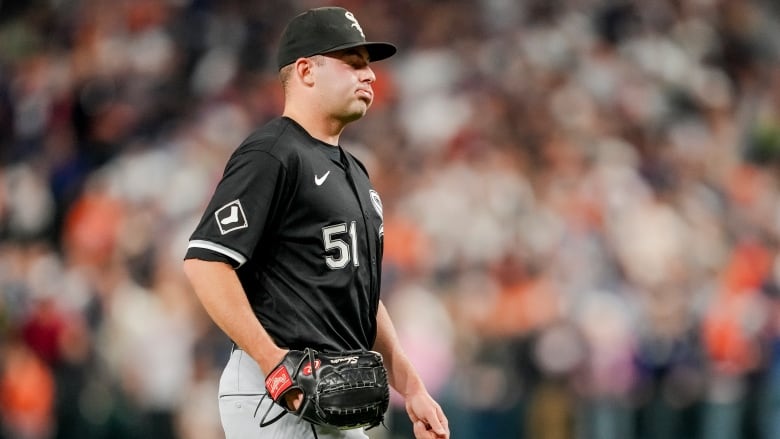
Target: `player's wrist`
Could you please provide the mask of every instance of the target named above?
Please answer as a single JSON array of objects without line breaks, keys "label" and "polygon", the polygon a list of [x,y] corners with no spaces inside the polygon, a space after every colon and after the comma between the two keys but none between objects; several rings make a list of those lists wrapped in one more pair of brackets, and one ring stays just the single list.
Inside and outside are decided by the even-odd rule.
[{"label": "player's wrist", "polygon": [[419,377],[410,377],[405,384],[401,389],[397,389],[401,395],[405,398],[409,398],[415,395],[420,394],[428,394],[427,389],[422,381]]},{"label": "player's wrist", "polygon": [[277,347],[269,349],[262,349],[255,355],[253,357],[257,363],[264,375],[268,375],[276,368],[277,368],[284,358],[288,351],[289,350]]}]

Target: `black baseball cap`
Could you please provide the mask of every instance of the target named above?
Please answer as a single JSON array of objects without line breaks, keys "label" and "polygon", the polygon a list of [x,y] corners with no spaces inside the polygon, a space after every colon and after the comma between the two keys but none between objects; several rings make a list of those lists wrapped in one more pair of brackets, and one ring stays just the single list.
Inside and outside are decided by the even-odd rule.
[{"label": "black baseball cap", "polygon": [[352,13],[343,8],[337,7],[321,7],[311,9],[296,16],[289,22],[282,34],[277,55],[277,61],[279,69],[301,58],[350,48],[364,46],[367,50],[371,62],[385,59],[396,53],[397,49],[393,44],[385,42],[371,42],[367,41],[360,25]]}]

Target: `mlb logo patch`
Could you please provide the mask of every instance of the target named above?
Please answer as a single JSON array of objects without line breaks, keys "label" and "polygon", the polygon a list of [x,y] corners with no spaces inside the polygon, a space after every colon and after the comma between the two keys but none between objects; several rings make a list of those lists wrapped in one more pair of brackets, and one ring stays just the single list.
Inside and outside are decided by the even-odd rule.
[{"label": "mlb logo patch", "polygon": [[239,200],[237,199],[220,208],[215,213],[217,224],[222,235],[226,234],[230,232],[248,227],[248,223],[241,204]]}]

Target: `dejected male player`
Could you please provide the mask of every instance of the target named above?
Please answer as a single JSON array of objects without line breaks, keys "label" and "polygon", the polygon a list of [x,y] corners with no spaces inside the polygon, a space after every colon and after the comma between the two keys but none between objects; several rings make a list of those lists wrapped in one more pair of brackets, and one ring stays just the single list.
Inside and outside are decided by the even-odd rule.
[{"label": "dejected male player", "polygon": [[[270,410],[285,411],[266,396],[265,377],[293,350],[313,349],[332,352],[372,350],[382,353],[389,383],[403,396],[417,438],[449,438],[448,422],[439,405],[435,402],[399,345],[391,320],[379,297],[383,239],[382,203],[362,164],[338,145],[343,127],[365,115],[373,100],[372,84],[376,78],[368,63],[391,57],[397,49],[389,43],[367,42],[362,28],[352,13],[339,7],[311,9],[293,18],[282,33],[277,58],[285,99],[284,113],[249,136],[231,156],[211,200],[189,242],[183,269],[208,314],[236,345],[220,380],[219,398],[220,414],[227,439],[250,438],[367,438],[363,428],[342,429],[310,423],[289,413],[261,427],[260,415]],[[302,393],[293,388],[281,401],[292,411],[301,407]]]}]

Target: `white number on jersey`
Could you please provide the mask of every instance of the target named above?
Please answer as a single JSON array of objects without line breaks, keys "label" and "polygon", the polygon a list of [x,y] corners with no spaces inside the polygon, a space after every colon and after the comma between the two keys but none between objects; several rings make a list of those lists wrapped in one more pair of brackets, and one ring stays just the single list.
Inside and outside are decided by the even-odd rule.
[{"label": "white number on jersey", "polygon": [[[348,231],[346,223],[323,227],[322,232],[325,251],[337,250],[336,255],[327,255],[325,258],[326,263],[330,269],[341,269],[347,266],[351,259],[355,267],[359,266],[358,255],[357,242],[356,221],[351,221]],[[350,242],[345,241],[338,236],[348,232],[350,236]]]}]

